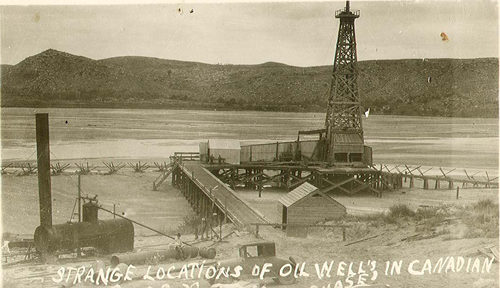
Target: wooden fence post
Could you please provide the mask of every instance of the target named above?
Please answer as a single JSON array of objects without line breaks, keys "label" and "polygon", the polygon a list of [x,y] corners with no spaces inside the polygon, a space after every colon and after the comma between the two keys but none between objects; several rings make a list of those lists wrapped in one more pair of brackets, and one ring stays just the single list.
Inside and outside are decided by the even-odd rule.
[{"label": "wooden fence post", "polygon": [[279,161],[279,142],[276,142],[276,154],[275,152],[276,156],[275,154],[276,161]]}]

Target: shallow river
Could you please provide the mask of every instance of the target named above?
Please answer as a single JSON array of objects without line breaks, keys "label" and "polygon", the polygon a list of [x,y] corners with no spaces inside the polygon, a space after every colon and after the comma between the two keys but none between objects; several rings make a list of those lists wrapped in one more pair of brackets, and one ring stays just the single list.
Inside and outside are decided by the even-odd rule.
[{"label": "shallow river", "polygon": [[[1,108],[1,155],[3,161],[22,160],[35,160],[36,149],[35,140],[35,112],[49,112],[51,147],[51,159],[56,160],[109,158],[126,159],[165,159],[175,151],[198,151],[198,141],[214,138],[239,139],[244,143],[252,143],[296,139],[298,130],[317,129],[324,125],[324,113],[261,112],[247,111],[146,110],[122,109],[58,109]],[[478,168],[492,170],[498,170],[498,119],[385,116],[374,115],[363,119],[366,144],[373,147],[373,158],[375,163],[402,163],[415,165]]]}]

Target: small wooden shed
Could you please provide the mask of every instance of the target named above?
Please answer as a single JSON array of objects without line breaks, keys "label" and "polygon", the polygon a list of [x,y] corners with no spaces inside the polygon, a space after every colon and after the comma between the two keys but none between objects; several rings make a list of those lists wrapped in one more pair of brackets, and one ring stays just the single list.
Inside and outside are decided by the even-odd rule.
[{"label": "small wooden shed", "polygon": [[346,208],[341,204],[329,196],[321,192],[320,189],[309,183],[306,182],[279,199],[282,206],[282,224],[312,224],[321,221],[338,218],[346,214]]}]

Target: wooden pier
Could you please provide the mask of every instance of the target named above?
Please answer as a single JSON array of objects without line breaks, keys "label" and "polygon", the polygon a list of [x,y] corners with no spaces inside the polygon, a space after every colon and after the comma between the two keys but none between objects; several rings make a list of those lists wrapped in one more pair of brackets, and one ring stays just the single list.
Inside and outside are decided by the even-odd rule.
[{"label": "wooden pier", "polygon": [[240,228],[247,226],[251,223],[267,223],[264,217],[237,196],[233,190],[207,170],[202,165],[199,161],[184,161],[179,157],[173,157],[172,182],[173,186],[178,187],[196,212],[203,217],[210,217],[216,212],[220,222],[229,220]]}]

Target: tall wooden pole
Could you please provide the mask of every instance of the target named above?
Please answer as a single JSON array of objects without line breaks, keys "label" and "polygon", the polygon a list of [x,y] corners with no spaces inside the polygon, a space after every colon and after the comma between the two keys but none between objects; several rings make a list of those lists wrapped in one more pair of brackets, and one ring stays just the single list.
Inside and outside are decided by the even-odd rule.
[{"label": "tall wooden pole", "polygon": [[78,222],[81,222],[81,174],[78,174]]},{"label": "tall wooden pole", "polygon": [[51,188],[50,161],[49,136],[49,130],[48,113],[36,113],[36,132],[37,154],[38,183],[39,191],[40,221],[40,226],[51,227],[52,225],[52,211]]},{"label": "tall wooden pole", "polygon": [[[78,174],[78,215],[78,222],[81,222],[82,215],[81,214],[81,174]],[[76,235],[77,247],[77,257],[81,257],[81,248],[79,242],[79,232],[77,228],[75,235]]]}]

